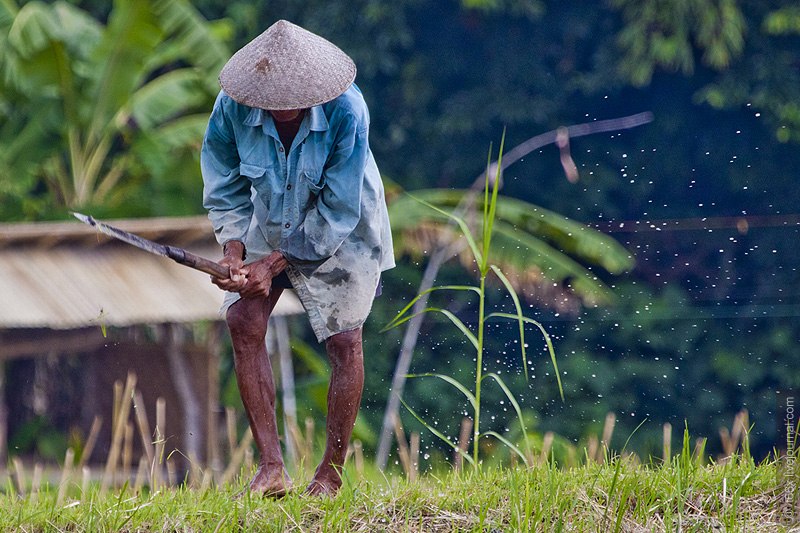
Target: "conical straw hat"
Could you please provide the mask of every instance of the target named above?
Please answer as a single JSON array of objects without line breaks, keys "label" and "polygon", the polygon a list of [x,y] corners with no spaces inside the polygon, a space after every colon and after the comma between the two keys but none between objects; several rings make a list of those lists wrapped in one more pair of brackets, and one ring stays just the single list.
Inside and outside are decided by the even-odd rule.
[{"label": "conical straw hat", "polygon": [[349,56],[329,41],[285,20],[280,20],[233,55],[223,68],[219,77],[220,84],[224,91],[236,101],[247,106],[271,110],[303,109],[327,102],[342,94],[354,81],[356,73],[355,64]]}]

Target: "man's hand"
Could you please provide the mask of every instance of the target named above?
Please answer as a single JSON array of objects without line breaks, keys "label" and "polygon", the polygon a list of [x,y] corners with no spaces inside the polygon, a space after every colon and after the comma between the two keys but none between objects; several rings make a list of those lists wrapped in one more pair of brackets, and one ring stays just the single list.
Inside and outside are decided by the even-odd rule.
[{"label": "man's hand", "polygon": [[247,280],[248,268],[244,267],[244,244],[238,241],[229,241],[224,248],[224,255],[223,259],[219,261],[220,265],[228,267],[230,272],[230,277],[227,279],[223,279],[212,277],[211,281],[221,289],[232,292],[239,292],[245,287]]},{"label": "man's hand", "polygon": [[238,291],[242,297],[248,298],[261,296],[262,297],[267,297],[271,291],[272,279],[283,271],[289,263],[287,261],[281,253],[277,251],[273,251],[270,255],[253,263],[247,265],[247,281],[244,287]]}]

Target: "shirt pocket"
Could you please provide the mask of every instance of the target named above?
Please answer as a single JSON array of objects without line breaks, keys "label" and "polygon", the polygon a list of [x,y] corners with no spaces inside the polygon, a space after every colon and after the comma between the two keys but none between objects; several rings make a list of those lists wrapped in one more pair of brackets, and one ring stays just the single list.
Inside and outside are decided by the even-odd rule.
[{"label": "shirt pocket", "polygon": [[255,183],[256,180],[263,177],[266,172],[266,167],[241,162],[239,168],[240,174],[248,178],[251,182]]},{"label": "shirt pocket", "polygon": [[301,180],[305,182],[311,193],[318,194],[324,186],[325,182],[324,171],[325,163],[328,155],[324,145],[317,142],[313,142],[307,139],[301,146],[300,158],[298,164],[299,172]]},{"label": "shirt pocket", "polygon": [[269,168],[264,166],[241,162],[239,166],[239,171],[240,175],[248,179],[251,184],[251,190],[254,190],[256,194],[255,197],[259,199],[268,210],[272,203],[271,198],[272,187],[269,182],[271,172]]},{"label": "shirt pocket", "polygon": [[309,190],[313,194],[318,194],[324,186],[324,177],[321,170],[318,171],[314,169],[301,169],[300,176],[302,182]]}]

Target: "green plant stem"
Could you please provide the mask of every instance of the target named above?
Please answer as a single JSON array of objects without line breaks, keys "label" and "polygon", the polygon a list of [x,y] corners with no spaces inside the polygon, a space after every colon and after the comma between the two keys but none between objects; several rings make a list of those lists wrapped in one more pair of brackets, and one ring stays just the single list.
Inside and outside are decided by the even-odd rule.
[{"label": "green plant stem", "polygon": [[481,389],[483,367],[482,361],[483,355],[483,345],[485,321],[485,285],[486,275],[482,274],[480,279],[479,300],[478,342],[476,369],[474,418],[473,453],[474,465],[475,469],[479,469],[480,465],[478,460],[480,431]]}]

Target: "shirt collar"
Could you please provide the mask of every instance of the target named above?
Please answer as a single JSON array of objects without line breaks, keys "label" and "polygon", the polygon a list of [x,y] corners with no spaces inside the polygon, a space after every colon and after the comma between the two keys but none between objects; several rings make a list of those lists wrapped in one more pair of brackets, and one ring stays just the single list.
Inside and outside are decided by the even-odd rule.
[{"label": "shirt collar", "polygon": [[[274,122],[268,112],[259,108],[252,108],[244,121],[244,125],[253,127],[262,126],[268,123],[273,127],[268,129],[274,130]],[[310,109],[309,116],[310,120],[309,127],[309,131],[326,131],[329,127],[329,123],[321,106],[315,106]]]}]

